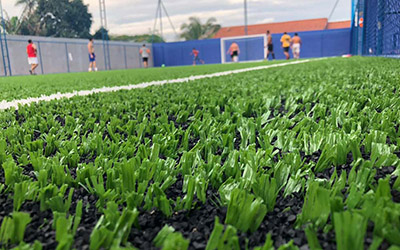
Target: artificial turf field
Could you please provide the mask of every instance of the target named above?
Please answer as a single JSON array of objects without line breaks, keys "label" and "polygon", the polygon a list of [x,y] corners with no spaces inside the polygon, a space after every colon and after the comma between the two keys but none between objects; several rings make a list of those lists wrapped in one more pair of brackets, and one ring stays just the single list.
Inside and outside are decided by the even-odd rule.
[{"label": "artificial turf field", "polygon": [[[400,61],[394,59],[353,57],[328,59],[188,82],[50,101],[0,112],[0,248],[35,249],[253,249],[400,249],[400,182],[399,175],[400,139]],[[283,62],[217,65],[71,74],[30,77],[0,78],[1,100],[12,100],[97,87],[123,85],[198,75]]]}]

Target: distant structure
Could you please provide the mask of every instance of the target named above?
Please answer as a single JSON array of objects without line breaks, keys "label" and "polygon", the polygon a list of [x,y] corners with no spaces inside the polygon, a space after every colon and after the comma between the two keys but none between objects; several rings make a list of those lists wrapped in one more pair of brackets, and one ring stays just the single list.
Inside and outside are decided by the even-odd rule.
[{"label": "distant structure", "polygon": [[[281,22],[250,25],[247,28],[248,35],[257,35],[264,34],[268,29],[273,34],[282,33],[285,31],[289,33],[295,32],[316,31],[338,29],[343,29],[351,27],[351,21],[328,22],[328,18],[322,18],[318,19],[312,19],[295,21]],[[232,26],[230,27],[224,27],[219,30],[213,38],[221,38],[242,36],[245,31],[245,26]]]}]

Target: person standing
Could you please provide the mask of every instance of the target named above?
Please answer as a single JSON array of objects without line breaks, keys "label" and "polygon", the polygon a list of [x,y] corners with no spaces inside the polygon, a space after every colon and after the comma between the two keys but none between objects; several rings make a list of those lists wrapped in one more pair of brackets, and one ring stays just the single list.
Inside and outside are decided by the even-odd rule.
[{"label": "person standing", "polygon": [[266,51],[265,55],[266,53],[266,58],[264,59],[268,60],[269,59],[269,55],[272,55],[272,59],[275,60],[275,57],[273,44],[272,35],[271,35],[269,30],[268,29],[266,33],[267,35],[267,42],[265,46]]},{"label": "person standing", "polygon": [[294,36],[292,39],[292,48],[293,56],[295,59],[299,59],[300,57],[300,49],[302,44],[302,40],[301,39],[296,32]]},{"label": "person standing", "polygon": [[94,70],[94,71],[98,71],[96,64],[96,57],[94,47],[94,43],[93,38],[89,38],[88,48],[89,56],[89,67],[88,71],[91,72]]},{"label": "person standing", "polygon": [[199,62],[203,64],[205,63],[201,58],[200,60],[199,53],[201,53],[197,50],[195,49],[197,48],[193,48],[191,55],[193,56],[193,66],[195,66],[197,62]]},{"label": "person standing", "polygon": [[143,44],[143,45],[139,52],[140,52],[140,53],[142,57],[144,68],[148,68],[148,63],[149,57],[151,53],[150,49],[147,48],[145,44]]},{"label": "person standing", "polygon": [[287,61],[288,60],[290,59],[290,57],[289,51],[291,43],[291,39],[290,35],[287,34],[287,32],[284,32],[284,34],[281,38],[281,41],[282,47]]},{"label": "person standing", "polygon": [[27,50],[28,60],[29,65],[30,63],[31,68],[29,71],[30,74],[32,75],[36,75],[35,70],[38,66],[39,65],[37,55],[37,48],[35,44],[34,44],[32,40],[28,40]]},{"label": "person standing", "polygon": [[238,62],[239,60],[240,49],[238,44],[235,42],[233,42],[227,52],[227,54],[230,54],[231,56],[232,61],[234,62]]}]

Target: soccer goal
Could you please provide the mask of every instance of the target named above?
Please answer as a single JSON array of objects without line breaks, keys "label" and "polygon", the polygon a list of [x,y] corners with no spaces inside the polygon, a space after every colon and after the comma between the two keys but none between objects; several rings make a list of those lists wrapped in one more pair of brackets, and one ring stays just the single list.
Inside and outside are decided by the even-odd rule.
[{"label": "soccer goal", "polygon": [[267,39],[267,35],[251,35],[247,36],[243,36],[233,37],[221,38],[221,63],[228,63],[232,62],[231,56],[227,52],[232,43],[235,42],[239,45],[240,52],[239,57],[239,61],[258,61],[263,60],[266,56],[264,47],[266,43]]}]

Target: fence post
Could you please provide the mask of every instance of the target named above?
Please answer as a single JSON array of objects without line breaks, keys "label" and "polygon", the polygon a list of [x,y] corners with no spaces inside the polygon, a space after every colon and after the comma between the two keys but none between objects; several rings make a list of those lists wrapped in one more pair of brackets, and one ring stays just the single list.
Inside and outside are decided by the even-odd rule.
[{"label": "fence post", "polygon": [[124,52],[124,56],[125,68],[127,69],[128,68],[127,63],[127,56],[126,49],[126,45],[123,45]]},{"label": "fence post", "polygon": [[140,54],[140,47],[141,49],[140,45],[137,45],[138,51],[139,57],[138,55],[139,63],[139,68],[142,68],[143,67],[142,62],[142,58]]},{"label": "fence post", "polygon": [[70,73],[70,68],[69,59],[68,46],[66,41],[65,43],[65,49],[66,53],[67,67],[68,73]]},{"label": "fence post", "polygon": [[44,69],[41,50],[41,44],[39,40],[38,42],[39,56],[40,59],[41,73],[44,74]]}]

